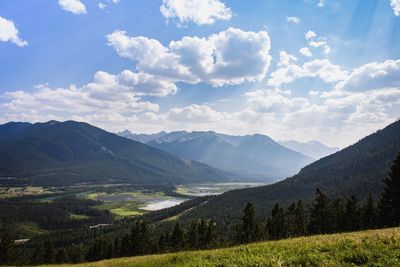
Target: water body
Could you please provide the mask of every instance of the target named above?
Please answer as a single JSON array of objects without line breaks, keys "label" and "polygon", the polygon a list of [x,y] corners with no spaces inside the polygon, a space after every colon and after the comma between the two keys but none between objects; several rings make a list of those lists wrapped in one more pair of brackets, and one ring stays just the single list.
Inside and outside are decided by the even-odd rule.
[{"label": "water body", "polygon": [[186,199],[172,198],[174,199],[162,200],[161,200],[150,202],[145,206],[141,207],[142,210],[151,211],[160,210],[166,208],[172,207],[178,205],[183,202],[187,200]]},{"label": "water body", "polygon": [[[192,196],[197,196],[195,197],[210,195],[218,195],[230,190],[246,188],[266,185],[264,183],[244,182],[232,182],[230,183],[208,183],[198,184],[182,185],[178,187],[177,191],[183,195]],[[145,205],[141,207],[142,210],[153,211],[162,209],[172,207],[186,201],[186,199],[174,197],[167,197],[168,199],[161,198],[148,201]]]},{"label": "water body", "polygon": [[245,182],[236,182],[234,183],[209,183],[199,184],[185,185],[179,186],[177,191],[184,195],[195,196],[218,195],[231,190],[247,188],[261,186],[266,185],[265,183]]}]

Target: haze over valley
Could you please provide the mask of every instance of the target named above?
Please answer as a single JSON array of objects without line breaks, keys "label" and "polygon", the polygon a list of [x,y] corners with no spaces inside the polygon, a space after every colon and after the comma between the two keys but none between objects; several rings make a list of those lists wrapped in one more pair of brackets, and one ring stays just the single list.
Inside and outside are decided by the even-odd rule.
[{"label": "haze over valley", "polygon": [[0,5],[0,266],[74,266],[78,267],[135,266],[399,266],[400,228],[400,0],[259,0],[245,1],[223,0],[1,0]]}]

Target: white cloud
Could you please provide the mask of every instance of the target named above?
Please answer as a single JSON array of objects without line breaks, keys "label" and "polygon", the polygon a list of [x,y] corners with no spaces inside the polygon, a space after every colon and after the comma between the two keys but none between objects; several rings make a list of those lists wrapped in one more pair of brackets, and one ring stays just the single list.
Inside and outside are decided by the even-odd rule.
[{"label": "white cloud", "polygon": [[295,56],[291,55],[284,51],[279,51],[280,56],[280,60],[277,65],[278,67],[283,66],[291,65],[292,61],[297,61],[297,58]]},{"label": "white cloud", "polygon": [[205,82],[215,86],[220,86],[228,84],[240,84],[246,81],[250,81],[261,80],[265,75],[269,67],[271,58],[269,54],[270,46],[270,39],[267,32],[263,31],[257,32],[246,32],[239,29],[230,28],[225,31],[210,36],[206,38],[184,36],[180,41],[171,41],[167,47],[163,46],[159,41],[140,36],[136,37],[131,37],[127,36],[125,31],[115,31],[107,36],[109,46],[113,47],[120,56],[129,58],[137,62],[136,68],[141,71],[165,78],[175,82],[180,81],[195,84],[201,82]]},{"label": "white cloud", "polygon": [[318,35],[313,31],[309,30],[306,34],[305,32],[305,36],[306,40],[309,40],[316,37]]},{"label": "white cloud", "polygon": [[301,21],[301,19],[297,17],[293,16],[287,16],[286,19],[287,22],[296,23],[294,24],[299,24]]},{"label": "white cloud", "polygon": [[13,21],[0,17],[0,41],[5,42],[10,41],[21,47],[29,45],[27,41],[21,39],[18,35],[18,30],[15,26],[13,22]]},{"label": "white cloud", "polygon": [[86,8],[84,4],[79,0],[58,0],[59,5],[61,6],[63,10],[70,12],[74,14],[86,14]]},{"label": "white cloud", "polygon": [[[331,49],[326,40],[326,38],[320,37],[313,31],[309,30],[306,34],[305,32],[305,38],[308,43],[309,47],[318,48],[322,48],[323,53],[325,54],[329,54],[331,51]],[[304,49],[303,52],[305,52],[308,54]]]},{"label": "white cloud", "polygon": [[312,56],[312,53],[308,47],[304,47],[300,49],[299,48],[299,53],[300,53],[305,56],[310,57]]},{"label": "white cloud", "polygon": [[223,120],[225,116],[221,113],[214,110],[207,105],[203,105],[191,104],[193,105],[186,106],[182,108],[174,108],[170,109],[166,115],[168,119],[174,122],[181,122],[200,123],[215,122],[219,122]]},{"label": "white cloud", "polygon": [[209,24],[213,24],[217,20],[229,20],[232,16],[231,9],[222,2],[218,0],[163,0],[163,3],[160,7],[160,11],[167,20],[175,18],[179,20],[179,26],[188,22],[192,22],[200,25]]},{"label": "white cloud", "polygon": [[321,79],[325,82],[329,83],[341,81],[346,79],[348,74],[347,72],[342,70],[339,66],[333,64],[327,59],[316,59],[309,62],[304,63],[303,66],[292,64],[279,68],[273,72],[272,72],[268,81],[268,85],[278,87],[284,84],[288,84],[300,78],[309,77],[317,77]]},{"label": "white cloud", "polygon": [[316,5],[321,8],[325,6],[325,4],[326,0],[319,0],[319,3]]},{"label": "white cloud", "polygon": [[135,73],[128,70],[124,70],[120,74],[114,75],[101,71],[96,72],[94,76],[93,81],[80,87],[73,85],[67,88],[51,88],[47,85],[40,85],[32,92],[19,91],[7,92],[0,97],[4,100],[0,104],[0,116],[3,121],[19,120],[38,121],[42,121],[50,119],[65,120],[72,119],[85,121],[108,127],[113,127],[113,122],[117,125],[125,125],[130,122],[137,121],[138,114],[145,112],[158,112],[159,108],[158,104],[142,100],[140,96],[148,96],[150,95],[163,97],[168,95],[175,94],[177,90],[176,86],[172,83],[145,73]]},{"label": "white cloud", "polygon": [[353,70],[347,79],[337,85],[336,88],[348,91],[363,91],[382,88],[400,88],[400,60],[388,60],[381,63],[375,62],[370,63],[362,66]]},{"label": "white cloud", "polygon": [[105,9],[107,5],[101,2],[98,4],[99,9],[100,8],[101,9]]},{"label": "white cloud", "polygon": [[396,16],[400,16],[400,0],[391,0],[391,6],[393,9],[394,15]]}]

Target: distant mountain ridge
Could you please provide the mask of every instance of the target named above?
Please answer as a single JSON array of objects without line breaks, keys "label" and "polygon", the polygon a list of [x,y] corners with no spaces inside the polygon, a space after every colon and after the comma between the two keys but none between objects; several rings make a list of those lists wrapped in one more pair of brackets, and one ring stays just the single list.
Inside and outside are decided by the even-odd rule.
[{"label": "distant mountain ridge", "polygon": [[248,202],[252,202],[258,209],[260,215],[265,216],[275,203],[286,204],[302,199],[308,200],[313,198],[317,187],[327,194],[333,196],[349,196],[354,194],[360,199],[366,199],[370,194],[374,197],[378,197],[383,187],[383,180],[387,175],[393,161],[400,152],[400,119],[384,128],[362,139],[356,143],[329,156],[323,158],[303,168],[298,174],[277,183],[261,187],[233,190],[212,198],[202,205],[192,209],[180,217],[184,220],[191,220],[199,218],[212,218],[216,220],[229,222],[240,218],[242,209]]},{"label": "distant mountain ridge", "polygon": [[[168,152],[181,158],[202,162],[216,168],[236,173],[242,177],[246,177],[252,179],[262,180],[266,182],[273,182],[292,175],[296,173],[303,167],[313,161],[313,159],[293,150],[287,148],[279,144],[269,137],[264,135],[258,134],[242,136],[235,136],[217,133],[212,131],[196,131],[192,132],[182,131],[168,133],[162,132],[158,134],[148,135],[145,139],[152,139],[145,143],[151,146]],[[137,138],[142,135],[127,135],[125,131],[125,136],[132,136],[132,138]]]},{"label": "distant mountain ridge", "polygon": [[235,176],[198,162],[180,159],[164,151],[159,150],[139,142],[127,139],[82,122],[68,121],[64,122],[50,121],[49,122],[31,124],[14,122],[0,125],[0,177],[16,177],[23,178],[30,184],[50,184],[57,185],[90,182],[114,182],[151,184],[217,181],[224,181]]},{"label": "distant mountain ridge", "polygon": [[301,153],[316,160],[324,157],[334,153],[340,150],[338,147],[329,147],[315,140],[307,142],[304,143],[293,140],[287,140],[285,141],[278,141],[278,143],[288,148]]}]

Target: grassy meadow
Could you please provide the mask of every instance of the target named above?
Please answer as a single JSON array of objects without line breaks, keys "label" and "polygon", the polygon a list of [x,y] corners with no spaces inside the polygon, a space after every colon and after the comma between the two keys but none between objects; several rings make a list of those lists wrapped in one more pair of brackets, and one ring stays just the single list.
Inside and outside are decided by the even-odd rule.
[{"label": "grassy meadow", "polygon": [[229,248],[212,250],[173,253],[126,258],[121,258],[74,265],[62,265],[60,266],[95,267],[155,266],[230,266],[351,266],[400,266],[400,228],[389,228],[391,229],[372,230],[350,233],[313,236],[274,241],[256,243]]}]

